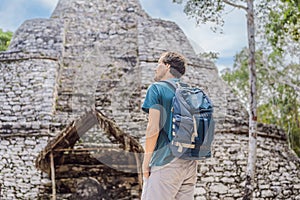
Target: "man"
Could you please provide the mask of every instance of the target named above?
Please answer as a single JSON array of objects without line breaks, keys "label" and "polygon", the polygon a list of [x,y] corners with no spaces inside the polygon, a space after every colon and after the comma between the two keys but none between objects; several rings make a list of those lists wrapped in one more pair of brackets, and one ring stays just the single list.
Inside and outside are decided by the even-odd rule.
[{"label": "man", "polygon": [[171,131],[172,125],[172,115],[171,111],[172,105],[172,100],[174,96],[174,89],[167,83],[160,81],[169,80],[178,82],[180,77],[185,73],[185,67],[186,63],[184,57],[177,53],[171,52],[167,52],[162,54],[155,69],[155,75],[154,79],[156,82],[150,85],[147,91],[146,97],[142,107],[145,112],[149,113],[148,119],[148,123],[146,131],[145,154],[143,162],[143,180],[144,180],[142,196],[142,200],[170,200],[174,199],[183,200],[193,200],[194,188],[197,176],[197,161],[184,160],[174,157],[169,147],[169,144],[172,139]]}]

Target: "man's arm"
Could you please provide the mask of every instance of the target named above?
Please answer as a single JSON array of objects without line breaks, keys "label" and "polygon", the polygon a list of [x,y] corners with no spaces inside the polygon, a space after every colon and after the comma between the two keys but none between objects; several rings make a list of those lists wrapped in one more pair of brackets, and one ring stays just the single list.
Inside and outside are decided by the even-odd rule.
[{"label": "man's arm", "polygon": [[150,176],[150,171],[149,164],[154,150],[156,145],[157,139],[159,135],[159,125],[160,115],[160,111],[156,109],[152,109],[150,108],[149,110],[148,123],[146,131],[145,153],[144,155],[143,166],[143,175],[146,179],[147,178]]}]

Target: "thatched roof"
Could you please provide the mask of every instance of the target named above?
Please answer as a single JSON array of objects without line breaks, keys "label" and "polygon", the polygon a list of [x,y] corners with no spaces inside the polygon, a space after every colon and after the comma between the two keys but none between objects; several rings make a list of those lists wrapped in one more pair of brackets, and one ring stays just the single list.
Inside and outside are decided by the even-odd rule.
[{"label": "thatched roof", "polygon": [[50,172],[50,155],[52,152],[55,163],[59,163],[62,157],[64,149],[72,149],[77,141],[90,129],[98,123],[103,130],[105,134],[111,138],[111,137],[120,144],[121,148],[127,151],[137,153],[143,153],[143,147],[139,143],[139,142],[129,135],[123,132],[114,121],[110,119],[98,110],[93,110],[88,112],[77,120],[72,122],[63,130],[47,144],[45,148],[40,152],[36,160],[36,167],[41,170],[49,174]]}]

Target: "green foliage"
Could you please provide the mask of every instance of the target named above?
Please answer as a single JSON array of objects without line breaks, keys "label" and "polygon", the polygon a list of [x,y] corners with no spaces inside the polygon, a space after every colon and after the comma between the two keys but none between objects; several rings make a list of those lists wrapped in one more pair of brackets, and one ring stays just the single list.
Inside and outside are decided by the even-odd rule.
[{"label": "green foliage", "polygon": [[247,57],[248,57],[246,48],[244,48],[241,52],[236,55],[234,59],[235,60],[233,70],[222,75],[222,77],[234,90],[236,94],[241,100],[244,103],[248,102],[249,86],[249,79],[248,66]]},{"label": "green foliage", "polygon": [[[225,3],[221,0],[185,0],[185,4],[184,11],[187,15],[194,19],[195,19],[197,24],[209,23],[210,22],[218,26],[223,25],[224,21],[222,17],[223,11],[224,13]],[[183,0],[173,0],[174,3],[179,3],[179,4],[183,3]],[[217,26],[212,26],[212,28],[215,32],[217,30]]]},{"label": "green foliage", "polygon": [[266,103],[258,107],[258,117],[261,122],[269,124],[275,124],[283,128],[287,132],[291,148],[292,148],[300,158],[300,131],[299,116],[300,118],[299,111],[299,99],[297,100],[299,97],[291,87],[285,85],[281,85],[277,88],[278,96],[270,99]]},{"label": "green foliage", "polygon": [[284,44],[285,39],[284,38],[288,37],[292,39],[292,40],[296,42],[300,42],[300,1],[298,0],[280,0],[281,4],[277,6],[276,10],[270,10],[269,17],[270,22],[266,24],[266,33],[271,44],[274,48],[281,52],[283,51],[282,47]]},{"label": "green foliage", "polygon": [[[292,50],[286,48],[286,46],[292,46],[291,49],[296,49],[288,42],[292,41],[300,44],[300,0],[260,0],[254,1],[256,24],[256,31],[263,33],[263,37],[267,37],[268,41],[275,51],[282,54]],[[221,30],[219,31],[222,32],[222,27],[224,23],[224,15],[226,15],[228,11],[225,6],[231,6],[229,7],[247,10],[246,0],[175,0],[171,0],[175,3],[184,4],[184,11],[186,15],[196,20],[196,24],[210,24],[213,31]],[[296,45],[298,49],[293,51],[299,51],[300,45]]]},{"label": "green foliage", "polygon": [[218,59],[219,53],[213,52],[210,51],[210,52],[199,53],[199,55],[200,57],[208,59],[214,61]]},{"label": "green foliage", "polygon": [[[258,116],[258,122],[270,124],[275,124],[283,128],[288,134],[291,146],[300,157],[300,123],[299,119],[300,115],[300,97],[299,92],[292,85],[299,86],[300,84],[299,78],[300,76],[300,65],[292,64],[285,66],[282,63],[278,64],[282,67],[275,67],[276,59],[279,56],[273,53],[267,56],[261,51],[257,51],[256,55],[257,81],[257,88],[258,98],[257,96],[258,106],[257,110]],[[248,107],[248,98],[247,96],[249,92],[248,79],[249,74],[247,66],[248,66],[247,59],[248,61],[247,50],[246,48],[235,56],[235,61],[233,70],[222,75],[222,77],[235,91],[237,95],[241,98],[243,103]],[[274,66],[270,66],[269,63],[274,63]]]},{"label": "green foliage", "polygon": [[[249,55],[248,50],[247,48],[244,48],[241,52],[235,55],[234,62],[233,70],[222,75],[222,77],[235,91],[238,96],[244,104],[248,106],[250,89],[249,88],[249,76],[248,59]],[[255,55],[256,63],[257,89],[257,96],[260,97],[264,96],[266,88],[265,87],[265,77],[268,72],[264,70],[263,55],[262,51],[257,51]],[[264,100],[258,98],[257,101],[259,105],[261,101],[262,100]]]},{"label": "green foliage", "polygon": [[9,31],[5,32],[4,33],[2,29],[0,29],[0,51],[4,51],[7,50],[8,47],[12,37],[13,33]]}]

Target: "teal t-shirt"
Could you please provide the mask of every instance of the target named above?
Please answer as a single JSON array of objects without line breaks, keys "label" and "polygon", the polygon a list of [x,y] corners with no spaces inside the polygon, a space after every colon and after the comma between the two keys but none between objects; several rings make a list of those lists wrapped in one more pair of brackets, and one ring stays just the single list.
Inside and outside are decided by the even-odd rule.
[{"label": "teal t-shirt", "polygon": [[[174,89],[168,83],[162,82],[156,82],[152,84],[148,88],[144,102],[142,106],[143,111],[149,113],[150,108],[160,110],[160,130],[155,149],[152,156],[150,163],[150,167],[153,166],[161,166],[166,164],[175,158],[174,157],[169,147],[169,144],[172,139],[171,131],[172,127],[172,114],[171,110],[172,106],[172,100],[174,96]],[[169,80],[171,80],[176,82],[180,80],[175,78],[174,78]]]}]

